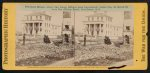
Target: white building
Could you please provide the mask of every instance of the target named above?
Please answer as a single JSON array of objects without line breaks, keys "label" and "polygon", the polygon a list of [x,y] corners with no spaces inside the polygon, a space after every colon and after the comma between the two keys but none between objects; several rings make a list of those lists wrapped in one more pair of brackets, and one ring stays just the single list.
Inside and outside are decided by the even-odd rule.
[{"label": "white building", "polygon": [[23,19],[24,23],[24,24],[23,28],[24,26],[23,32],[24,30],[24,34],[29,35],[40,36],[47,35],[51,38],[55,38],[59,35],[61,35],[61,27],[62,26],[51,23],[52,16],[48,15],[45,13],[39,12],[35,12],[37,13],[32,13],[24,16],[24,21]]},{"label": "white building", "polygon": [[109,16],[105,13],[97,13],[95,12],[94,14],[86,16],[87,20],[83,22],[86,28],[85,31],[88,36],[102,37],[109,36],[111,40],[112,39],[118,39],[118,37],[122,37],[123,27],[124,26],[119,26],[114,24],[113,18]]}]

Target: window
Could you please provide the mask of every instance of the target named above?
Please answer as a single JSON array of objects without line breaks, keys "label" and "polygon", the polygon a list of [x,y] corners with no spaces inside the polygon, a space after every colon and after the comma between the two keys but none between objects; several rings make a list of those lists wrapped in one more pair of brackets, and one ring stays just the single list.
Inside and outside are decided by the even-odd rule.
[{"label": "window", "polygon": [[103,32],[103,29],[100,31]]},{"label": "window", "polygon": [[88,17],[88,21],[90,21],[90,17]]},{"label": "window", "polygon": [[92,17],[92,22],[94,19],[94,17]]},{"label": "window", "polygon": [[29,17],[27,15],[27,20],[29,20]]},{"label": "window", "polygon": [[69,30],[69,25],[65,25],[65,29],[68,30]]},{"label": "window", "polygon": [[32,16],[30,16],[30,20],[32,20]]},{"label": "window", "polygon": [[45,16],[45,20],[47,20],[47,16]]},{"label": "window", "polygon": [[97,17],[97,21],[99,21],[99,17]]},{"label": "window", "polygon": [[102,22],[103,21],[103,17],[101,17]]},{"label": "window", "polygon": [[32,16],[30,16],[31,18],[32,21]]},{"label": "window", "polygon": [[130,19],[131,17],[131,12],[129,11],[124,11],[124,19]]},{"label": "window", "polygon": [[40,16],[40,19],[42,19],[42,16]]},{"label": "window", "polygon": [[110,19],[111,18],[107,17],[108,21],[110,21]]},{"label": "window", "polygon": [[38,20],[38,16],[36,16],[36,20]]},{"label": "window", "polygon": [[130,30],[130,26],[126,26],[126,30],[130,31],[128,30]]},{"label": "window", "polygon": [[112,18],[110,20],[112,23]]}]

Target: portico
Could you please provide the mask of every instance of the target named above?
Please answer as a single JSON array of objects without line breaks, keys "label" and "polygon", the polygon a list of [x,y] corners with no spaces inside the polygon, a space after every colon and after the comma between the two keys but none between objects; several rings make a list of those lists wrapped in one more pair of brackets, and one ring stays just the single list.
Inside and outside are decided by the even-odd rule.
[{"label": "portico", "polygon": [[97,23],[93,24],[95,23],[89,24],[91,23],[87,23],[85,24],[86,30],[88,35],[97,36],[99,36],[103,34],[103,24],[101,23]]},{"label": "portico", "polygon": [[25,22],[25,32],[26,34],[35,35],[41,34],[42,30],[42,22]]}]

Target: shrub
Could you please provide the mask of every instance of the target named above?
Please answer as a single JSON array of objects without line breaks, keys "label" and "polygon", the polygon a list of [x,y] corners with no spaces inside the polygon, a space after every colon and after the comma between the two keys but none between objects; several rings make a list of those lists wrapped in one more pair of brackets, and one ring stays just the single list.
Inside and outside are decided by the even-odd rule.
[{"label": "shrub", "polygon": [[111,41],[109,37],[107,36],[105,36],[104,43],[108,45],[111,45]]},{"label": "shrub", "polygon": [[46,35],[45,34],[43,39],[45,44],[46,42],[46,44],[51,42],[50,41],[50,40],[48,36]]}]

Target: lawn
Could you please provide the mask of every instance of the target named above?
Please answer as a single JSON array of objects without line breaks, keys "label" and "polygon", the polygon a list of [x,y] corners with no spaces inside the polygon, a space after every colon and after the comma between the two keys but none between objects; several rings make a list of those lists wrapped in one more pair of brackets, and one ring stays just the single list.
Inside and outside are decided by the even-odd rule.
[{"label": "lawn", "polygon": [[117,47],[113,45],[107,45],[103,44],[91,45],[84,46],[80,44],[76,44],[75,46],[71,45],[66,45],[56,46],[53,44],[47,44],[41,43],[29,44],[23,45],[18,43],[16,46],[16,65],[19,66],[43,66],[53,64],[54,62],[57,63],[58,61],[62,61],[67,59],[74,58],[73,62],[71,63],[75,63],[72,65],[79,66],[107,66],[120,62],[128,60],[131,60],[133,57],[133,52],[132,45],[122,45],[119,47]]},{"label": "lawn", "polygon": [[78,66],[107,66],[120,62],[132,59],[133,57],[132,46],[128,45],[123,45],[119,47],[117,47],[113,45],[106,45],[102,44],[104,45],[91,45],[83,46],[79,45],[76,47],[75,56],[75,65]]},{"label": "lawn", "polygon": [[16,45],[16,65],[19,66],[42,66],[47,65],[60,60],[63,60],[74,57],[74,51],[73,47],[69,46],[63,46],[59,47],[55,46],[52,44],[37,43],[35,44],[30,44],[22,45],[20,44]]}]

